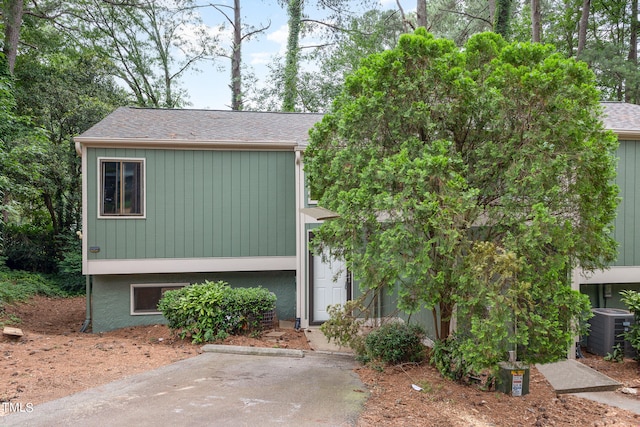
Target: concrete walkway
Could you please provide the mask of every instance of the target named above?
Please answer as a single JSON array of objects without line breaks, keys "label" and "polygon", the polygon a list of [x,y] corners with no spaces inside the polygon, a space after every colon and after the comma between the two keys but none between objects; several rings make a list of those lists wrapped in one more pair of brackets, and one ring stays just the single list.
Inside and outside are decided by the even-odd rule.
[{"label": "concrete walkway", "polygon": [[640,400],[614,391],[623,386],[619,382],[575,360],[565,360],[554,363],[541,365],[536,365],[537,370],[544,375],[547,380],[558,394],[572,394],[576,396],[623,409],[640,414]]},{"label": "concrete walkway", "polygon": [[329,342],[319,327],[310,327],[303,330],[311,348],[316,352],[334,354],[353,354],[352,348],[336,345],[333,341]]},{"label": "concrete walkway", "polygon": [[354,425],[369,394],[353,370],[355,363],[352,356],[307,353],[302,357],[281,357],[205,352],[199,356],[33,407],[32,412],[16,413],[0,418],[0,426],[64,426],[81,425],[85,427],[122,426],[218,425],[223,426],[347,426]]}]

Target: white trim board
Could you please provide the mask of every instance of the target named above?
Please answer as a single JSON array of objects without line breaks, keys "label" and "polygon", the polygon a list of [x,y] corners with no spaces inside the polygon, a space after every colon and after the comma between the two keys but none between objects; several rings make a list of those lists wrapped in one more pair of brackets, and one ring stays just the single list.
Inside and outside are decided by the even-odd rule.
[{"label": "white trim board", "polygon": [[572,279],[574,285],[585,284],[603,284],[612,283],[616,284],[631,283],[640,283],[640,266],[613,266],[605,270],[598,270],[594,272],[585,272],[581,269],[574,270]]},{"label": "white trim board", "polygon": [[171,273],[225,272],[246,271],[271,271],[296,270],[296,256],[272,256],[270,257],[252,257],[171,259],[165,258],[154,259],[126,260],[121,259],[109,260],[89,260],[83,267],[83,274],[88,275],[136,274]]}]

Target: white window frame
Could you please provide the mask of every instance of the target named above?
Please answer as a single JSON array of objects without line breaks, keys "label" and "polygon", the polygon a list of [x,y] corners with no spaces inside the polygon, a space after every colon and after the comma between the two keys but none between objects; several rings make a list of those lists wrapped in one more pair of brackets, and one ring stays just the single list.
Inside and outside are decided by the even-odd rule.
[{"label": "white window frame", "polygon": [[135,311],[135,302],[134,293],[136,288],[168,288],[179,289],[184,287],[189,286],[189,283],[146,283],[142,284],[130,284],[130,315],[134,316],[149,315],[154,315],[163,314],[159,311]]},{"label": "white window frame", "polygon": [[[97,215],[99,219],[146,219],[146,215],[147,211],[146,206],[146,196],[147,192],[146,175],[146,158],[118,157],[97,157],[97,172],[98,176],[97,183]],[[130,215],[103,215],[102,212],[103,185],[102,178],[102,162],[138,162],[142,164],[142,191],[141,200],[142,214]]]}]

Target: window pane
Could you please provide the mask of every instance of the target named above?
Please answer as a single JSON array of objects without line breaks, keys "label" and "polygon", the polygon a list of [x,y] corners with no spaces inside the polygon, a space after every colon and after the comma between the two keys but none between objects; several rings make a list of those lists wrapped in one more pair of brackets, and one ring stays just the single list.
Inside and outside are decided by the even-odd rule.
[{"label": "window pane", "polygon": [[102,162],[102,214],[118,214],[120,209],[120,162]]},{"label": "window pane", "polygon": [[181,285],[153,286],[133,286],[133,313],[155,313],[159,312],[157,306],[160,300],[166,291],[179,289],[185,286],[182,283]]},{"label": "window pane", "polygon": [[141,198],[142,191],[141,168],[141,162],[124,162],[124,204],[122,213],[129,214],[141,214],[142,212],[141,205],[142,207]]},{"label": "window pane", "polygon": [[134,312],[143,312],[147,311],[156,312],[157,310],[157,305],[161,297],[161,288],[157,287],[134,287]]}]

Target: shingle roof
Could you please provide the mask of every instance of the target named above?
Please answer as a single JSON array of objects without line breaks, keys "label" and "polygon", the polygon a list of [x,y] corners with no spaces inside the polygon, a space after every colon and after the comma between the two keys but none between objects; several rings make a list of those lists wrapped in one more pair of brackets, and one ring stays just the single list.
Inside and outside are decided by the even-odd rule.
[{"label": "shingle roof", "polygon": [[[280,142],[293,143],[304,147],[307,142],[309,129],[324,116],[314,113],[294,113],[177,109],[157,109],[126,107],[120,107],[101,121],[79,136],[77,140],[103,140],[174,141],[178,143],[182,141],[221,141],[237,143],[252,143],[256,144]],[[620,137],[640,135],[640,105],[617,102],[603,102],[605,127],[615,131]]]},{"label": "shingle roof", "polygon": [[621,102],[603,102],[602,105],[604,108],[604,114],[603,121],[606,128],[617,132],[618,133],[640,133],[640,105],[632,104]]},{"label": "shingle roof", "polygon": [[323,114],[262,112],[182,109],[158,109],[122,107],[117,109],[101,121],[79,136],[78,139],[109,140],[124,139],[128,140],[165,141],[215,141],[238,142],[293,142],[304,145],[308,138],[309,129],[322,118]]}]

